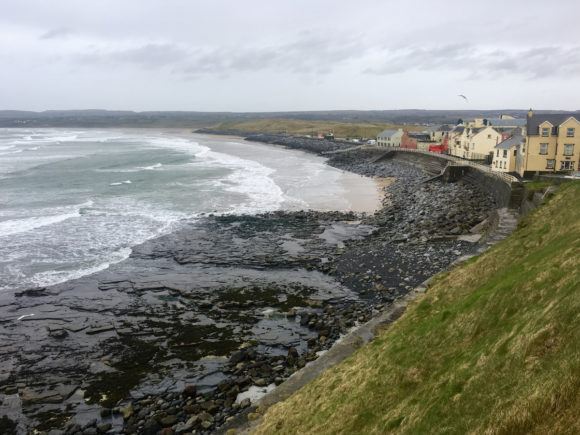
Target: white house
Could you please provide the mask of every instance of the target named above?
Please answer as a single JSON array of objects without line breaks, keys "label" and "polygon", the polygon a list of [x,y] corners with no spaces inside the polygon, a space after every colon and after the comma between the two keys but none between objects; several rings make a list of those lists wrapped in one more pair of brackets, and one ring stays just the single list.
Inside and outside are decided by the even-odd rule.
[{"label": "white house", "polygon": [[515,172],[516,168],[516,161],[519,147],[523,146],[525,143],[525,139],[521,134],[517,134],[499,143],[495,147],[491,169],[498,172]]},{"label": "white house", "polygon": [[474,128],[466,127],[459,125],[451,133],[449,148],[451,153],[456,156],[468,159],[476,160],[484,158],[493,152],[496,145],[501,141],[502,137],[500,133],[492,127],[488,127]]},{"label": "white house", "polygon": [[394,130],[396,129],[387,129],[378,134],[377,139],[377,145],[384,147],[400,147],[403,134],[403,129]]}]

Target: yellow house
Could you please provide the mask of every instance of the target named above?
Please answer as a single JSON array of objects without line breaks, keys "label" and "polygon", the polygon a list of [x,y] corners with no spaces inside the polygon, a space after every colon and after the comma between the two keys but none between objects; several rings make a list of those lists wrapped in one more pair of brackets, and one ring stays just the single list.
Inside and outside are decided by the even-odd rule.
[{"label": "yellow house", "polygon": [[518,149],[525,143],[525,139],[521,134],[517,134],[499,143],[495,147],[491,169],[498,172],[515,172]]},{"label": "yellow house", "polygon": [[489,126],[477,128],[467,127],[459,125],[450,133],[449,149],[451,154],[463,158],[473,160],[482,160],[487,158],[493,152],[496,145],[500,142],[502,137],[500,133],[493,128]]},{"label": "yellow house", "polygon": [[524,176],[538,173],[577,172],[580,159],[580,123],[578,114],[563,113],[551,114],[535,114],[530,110],[527,120],[527,133],[526,142],[517,155],[516,169],[520,176]]}]

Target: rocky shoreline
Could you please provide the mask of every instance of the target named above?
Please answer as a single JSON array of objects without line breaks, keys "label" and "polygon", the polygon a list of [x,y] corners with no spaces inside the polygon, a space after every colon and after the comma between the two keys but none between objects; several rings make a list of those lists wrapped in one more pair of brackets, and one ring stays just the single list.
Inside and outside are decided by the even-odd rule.
[{"label": "rocky shoreline", "polygon": [[339,150],[353,147],[354,143],[338,140],[329,140],[300,136],[296,136],[288,134],[264,133],[250,133],[234,129],[226,130],[221,130],[209,128],[194,131],[199,134],[234,136],[242,137],[247,141],[272,144],[319,154],[326,152]]},{"label": "rocky shoreline", "polygon": [[[195,222],[184,222],[180,230],[137,246],[128,260],[96,274],[49,288],[25,289],[13,297],[1,298],[0,407],[0,432],[65,434],[128,433],[212,433],[249,407],[252,400],[275,387],[326,350],[352,327],[364,322],[398,298],[463,255],[478,249],[471,238],[474,226],[481,232],[495,203],[488,195],[469,184],[424,183],[430,176],[417,168],[391,161],[373,163],[376,151],[360,150],[333,156],[327,164],[367,176],[395,178],[386,191],[384,207],[372,216],[337,212],[276,212],[255,216],[207,216]],[[277,144],[320,153],[332,145],[314,139],[304,142],[296,138]],[[263,143],[274,139],[262,135]]]}]

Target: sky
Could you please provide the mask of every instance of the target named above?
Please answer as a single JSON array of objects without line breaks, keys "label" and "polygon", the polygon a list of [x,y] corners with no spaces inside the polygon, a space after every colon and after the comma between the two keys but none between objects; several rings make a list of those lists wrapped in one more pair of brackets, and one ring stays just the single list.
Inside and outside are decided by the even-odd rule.
[{"label": "sky", "polygon": [[475,2],[460,0],[52,0],[0,0],[0,109],[28,110],[71,109],[249,111],[428,109],[580,109],[580,0],[483,0]]}]

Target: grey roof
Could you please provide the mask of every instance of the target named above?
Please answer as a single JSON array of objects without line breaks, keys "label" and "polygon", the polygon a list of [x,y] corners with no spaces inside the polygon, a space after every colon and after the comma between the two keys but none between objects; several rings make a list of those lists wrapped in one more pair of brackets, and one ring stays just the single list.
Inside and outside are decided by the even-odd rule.
[{"label": "grey roof", "polygon": [[408,134],[410,138],[413,138],[419,140],[417,141],[426,142],[430,142],[431,140],[430,136],[428,133],[416,132],[409,132]]},{"label": "grey roof", "polygon": [[442,125],[436,130],[438,131],[447,132],[452,130],[452,127],[449,125]]},{"label": "grey roof", "polygon": [[391,129],[388,129],[384,130],[376,136],[379,137],[390,137],[394,134],[399,132],[399,130]]},{"label": "grey roof", "polygon": [[499,143],[495,146],[495,148],[502,149],[509,149],[520,144],[524,141],[524,137],[520,135],[515,135]]},{"label": "grey roof", "polygon": [[578,120],[580,120],[580,112],[569,112],[565,113],[536,114],[534,114],[527,118],[527,135],[539,135],[539,125],[546,121],[550,122],[554,127],[558,126],[568,119],[568,118],[573,117]]},{"label": "grey roof", "polygon": [[465,129],[465,127],[461,126],[457,126],[452,130],[459,133],[463,133]]},{"label": "grey roof", "polygon": [[487,119],[488,123],[488,125],[496,127],[521,127],[526,125],[527,120],[525,119],[517,118],[509,119],[493,118],[489,118],[491,119]]}]

